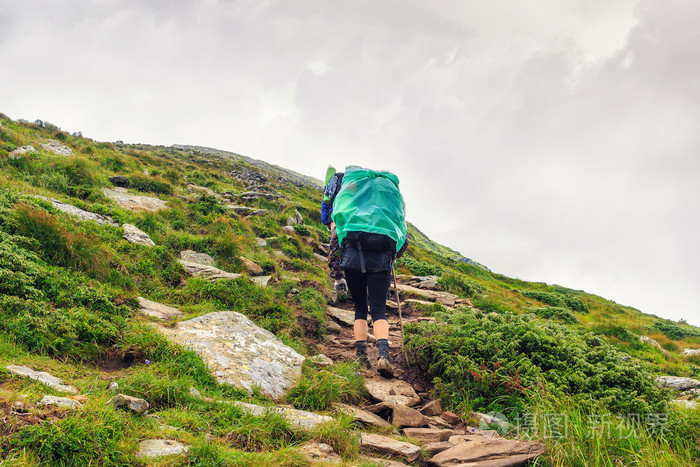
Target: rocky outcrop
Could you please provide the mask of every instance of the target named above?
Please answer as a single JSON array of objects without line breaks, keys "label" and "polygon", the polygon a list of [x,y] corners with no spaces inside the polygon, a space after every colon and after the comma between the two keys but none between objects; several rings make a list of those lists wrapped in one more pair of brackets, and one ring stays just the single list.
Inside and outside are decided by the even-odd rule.
[{"label": "rocky outcrop", "polygon": [[124,188],[117,187],[113,189],[107,188],[103,188],[104,195],[115,202],[124,209],[137,212],[144,211],[155,212],[167,208],[167,202],[156,198],[137,195],[130,193]]},{"label": "rocky outcrop", "polygon": [[672,376],[656,376],[656,383],[661,386],[669,387],[677,391],[681,391],[693,388],[700,387],[700,381],[691,378]]},{"label": "rocky outcrop", "polygon": [[694,349],[686,348],[685,350],[684,348],[683,354],[686,356],[699,356],[700,354],[700,349]]},{"label": "rocky outcrop", "polygon": [[54,154],[66,157],[70,157],[74,156],[72,149],[58,142],[58,141],[51,140],[45,143],[40,143],[43,149]]},{"label": "rocky outcrop", "polygon": [[141,313],[162,320],[169,320],[182,314],[182,311],[176,308],[165,305],[157,302],[151,301],[142,297],[137,297],[139,304]]},{"label": "rocky outcrop", "polygon": [[25,154],[35,154],[38,152],[33,146],[29,145],[25,146],[24,146],[17,148],[9,153],[10,158],[15,158],[21,156]]},{"label": "rocky outcrop", "polygon": [[99,224],[104,224],[112,226],[118,226],[119,224],[114,221],[111,217],[98,214],[87,211],[81,209],[66,203],[64,203],[55,199],[41,196],[33,195],[33,197],[50,202],[55,209],[73,216],[77,217],[82,220],[89,220],[97,222]]},{"label": "rocky outcrop", "polygon": [[369,426],[373,426],[381,428],[391,428],[391,424],[375,414],[359,408],[340,403],[337,403],[333,405],[338,412],[352,417],[355,421]]},{"label": "rocky outcrop", "polygon": [[187,321],[180,322],[172,329],[159,327],[160,331],[173,341],[192,349],[203,358],[219,382],[231,384],[252,393],[254,387],[259,386],[262,393],[274,398],[282,397],[286,389],[295,383],[301,374],[301,368],[304,358],[269,332],[257,326],[245,316],[240,313],[228,311],[207,314]]},{"label": "rocky outcrop", "polygon": [[643,335],[641,336],[640,337],[640,341],[644,344],[650,345],[659,349],[662,353],[668,357],[670,356],[670,352],[662,348],[662,346],[655,340],[649,337]]},{"label": "rocky outcrop", "polygon": [[77,394],[77,389],[69,385],[65,385],[61,379],[53,376],[46,372],[40,372],[26,366],[8,365],[5,368],[12,373],[17,375],[24,376],[42,383],[59,391]]},{"label": "rocky outcrop", "polygon": [[148,234],[142,231],[135,226],[130,224],[123,224],[123,238],[131,243],[132,243],[144,246],[155,246],[155,244],[152,240]]}]

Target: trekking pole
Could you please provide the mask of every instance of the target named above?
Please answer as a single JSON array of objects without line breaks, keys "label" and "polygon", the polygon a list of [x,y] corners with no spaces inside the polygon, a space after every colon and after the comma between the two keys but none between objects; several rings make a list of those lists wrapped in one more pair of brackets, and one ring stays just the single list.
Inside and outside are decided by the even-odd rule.
[{"label": "trekking pole", "polygon": [[405,338],[404,330],[403,321],[402,317],[401,304],[398,287],[397,286],[395,270],[394,266],[392,264],[392,275],[394,286],[396,293],[396,297],[400,322],[401,334],[402,334],[401,347],[403,353],[404,347],[404,336]]}]

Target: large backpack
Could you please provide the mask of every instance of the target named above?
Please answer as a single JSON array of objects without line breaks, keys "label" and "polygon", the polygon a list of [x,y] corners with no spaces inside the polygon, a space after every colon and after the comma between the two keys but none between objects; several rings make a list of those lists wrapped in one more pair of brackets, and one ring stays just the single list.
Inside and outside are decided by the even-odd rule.
[{"label": "large backpack", "polygon": [[405,204],[399,189],[399,181],[397,176],[390,172],[384,171],[375,171],[354,166],[346,167],[341,187],[335,198],[333,205],[332,218],[336,225],[338,240],[341,245],[349,232],[362,232],[385,235],[392,239],[395,243],[393,255],[403,246],[406,238]]}]

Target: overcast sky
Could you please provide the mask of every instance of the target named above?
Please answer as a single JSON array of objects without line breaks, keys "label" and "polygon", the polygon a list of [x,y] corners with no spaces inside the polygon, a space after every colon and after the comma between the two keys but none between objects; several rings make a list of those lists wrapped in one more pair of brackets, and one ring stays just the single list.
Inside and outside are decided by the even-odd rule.
[{"label": "overcast sky", "polygon": [[15,119],[42,119],[97,140],[160,144],[195,144],[233,151],[321,178],[330,162],[340,169],[349,163],[393,171],[400,177],[409,219],[430,237],[507,276],[581,289],[652,314],[700,325],[700,171],[700,2],[688,0],[545,0],[431,1],[157,0],[26,0],[0,2],[0,111]]}]

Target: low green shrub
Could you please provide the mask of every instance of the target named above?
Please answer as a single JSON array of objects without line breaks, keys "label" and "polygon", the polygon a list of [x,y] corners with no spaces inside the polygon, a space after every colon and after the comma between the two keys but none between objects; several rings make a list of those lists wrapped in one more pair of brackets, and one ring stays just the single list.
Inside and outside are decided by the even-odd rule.
[{"label": "low green shrub", "polygon": [[62,420],[47,421],[39,425],[27,426],[2,442],[2,452],[8,456],[24,450],[31,452],[41,465],[82,467],[88,465],[115,466],[128,466],[133,465],[132,459],[120,444],[128,427],[122,416],[109,408],[99,412],[81,411]]},{"label": "low green shrub", "polygon": [[476,296],[484,292],[485,288],[479,284],[460,275],[455,273],[445,273],[438,281],[441,287],[448,292],[456,294],[462,297],[471,298]]},{"label": "low green shrub", "polygon": [[443,274],[443,268],[438,265],[425,262],[410,256],[405,255],[396,261],[396,264],[402,266],[410,271],[413,275],[420,276],[427,276],[432,275],[439,276]]},{"label": "low green shrub", "polygon": [[572,324],[577,322],[576,316],[569,310],[565,308],[553,307],[547,307],[543,308],[537,308],[529,310],[536,315],[541,318],[550,319],[554,319],[566,323]]},{"label": "low green shrub", "polygon": [[165,195],[171,195],[173,192],[173,187],[169,182],[159,177],[142,175],[138,174],[129,176],[129,186],[139,191]]},{"label": "low green shrub", "polygon": [[528,388],[536,387],[540,381],[544,381],[549,392],[555,395],[569,395],[586,410],[602,407],[615,413],[638,413],[663,412],[666,408],[668,392],[655,386],[648,370],[636,364],[623,361],[623,354],[597,335],[551,321],[534,319],[531,315],[517,315],[509,312],[501,315],[484,314],[477,311],[464,310],[460,313],[443,314],[446,324],[423,323],[407,325],[406,347],[413,361],[435,384],[436,391],[448,404],[459,405],[467,397],[477,408],[491,410],[522,409]]},{"label": "low green shrub", "polygon": [[684,326],[680,326],[670,321],[667,320],[655,322],[653,326],[655,330],[661,331],[663,333],[670,339],[675,340],[681,340],[690,337],[700,337],[700,329],[686,325]]},{"label": "low green shrub", "polygon": [[529,290],[525,290],[520,292],[523,296],[537,300],[547,305],[558,308],[568,308],[574,311],[585,313],[589,311],[588,307],[578,298],[566,294]]}]

